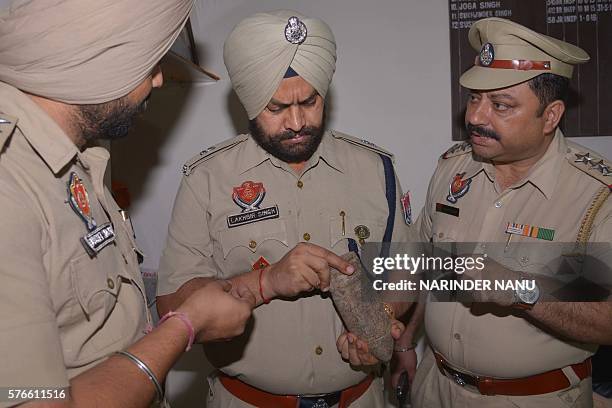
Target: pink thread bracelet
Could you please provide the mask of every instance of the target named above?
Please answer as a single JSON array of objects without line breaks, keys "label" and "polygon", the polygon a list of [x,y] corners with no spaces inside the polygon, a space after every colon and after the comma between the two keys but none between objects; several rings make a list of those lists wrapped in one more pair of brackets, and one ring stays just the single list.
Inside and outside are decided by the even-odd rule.
[{"label": "pink thread bracelet", "polygon": [[161,318],[158,324],[158,326],[168,319],[172,317],[176,317],[180,319],[186,326],[189,332],[189,341],[185,351],[189,351],[194,343],[195,337],[195,331],[193,326],[187,315],[183,313],[170,311]]}]

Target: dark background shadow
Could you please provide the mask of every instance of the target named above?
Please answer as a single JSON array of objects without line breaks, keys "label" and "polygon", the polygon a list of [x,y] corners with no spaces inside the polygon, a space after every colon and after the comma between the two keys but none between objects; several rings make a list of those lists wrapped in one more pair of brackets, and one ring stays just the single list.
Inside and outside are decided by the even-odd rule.
[{"label": "dark background shadow", "polygon": [[126,185],[130,194],[131,202],[137,201],[142,195],[144,186],[146,186],[152,169],[160,164],[161,153],[169,137],[180,120],[185,106],[189,99],[193,85],[189,83],[168,83],[161,89],[153,91],[147,110],[136,122],[128,137],[122,140],[114,141],[111,146],[111,153],[112,161],[111,170],[112,180],[120,182]]}]

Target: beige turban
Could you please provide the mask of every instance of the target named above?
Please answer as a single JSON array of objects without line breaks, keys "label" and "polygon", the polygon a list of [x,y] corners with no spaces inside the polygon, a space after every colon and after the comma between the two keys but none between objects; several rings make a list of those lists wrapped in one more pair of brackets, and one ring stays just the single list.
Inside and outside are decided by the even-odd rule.
[{"label": "beige turban", "polygon": [[188,17],[194,0],[17,0],[6,10],[0,12],[0,80],[24,91],[51,99],[72,104],[94,104],[106,102],[124,96],[134,89],[148,76],[179,34]]},{"label": "beige turban", "polygon": [[224,60],[234,89],[246,109],[249,119],[255,118],[266,106],[278,88],[289,67],[315,88],[321,96],[325,97],[335,69],[336,57],[336,49],[334,36],[327,24],[318,19],[306,17],[294,11],[282,10],[268,13],[259,13],[245,19],[237,25],[226,40],[224,48]]}]

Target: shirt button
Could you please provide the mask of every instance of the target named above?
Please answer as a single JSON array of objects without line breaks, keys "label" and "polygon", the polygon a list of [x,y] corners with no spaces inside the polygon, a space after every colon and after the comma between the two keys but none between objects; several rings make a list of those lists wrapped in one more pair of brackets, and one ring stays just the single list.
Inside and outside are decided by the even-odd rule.
[{"label": "shirt button", "polygon": [[107,281],[107,285],[109,289],[113,290],[115,286],[115,285],[114,281],[110,278],[108,278]]},{"label": "shirt button", "polygon": [[303,234],[303,238],[305,241],[309,241],[311,238],[311,237],[309,233],[305,233]]},{"label": "shirt button", "polygon": [[253,240],[252,239],[249,243],[249,247],[252,249],[255,249],[257,245],[257,242]]},{"label": "shirt button", "polygon": [[455,340],[459,340],[461,339],[461,335],[459,333],[455,333],[454,336]]},{"label": "shirt button", "polygon": [[443,238],[444,237],[444,233],[442,232],[441,231],[438,235],[439,238]]},{"label": "shirt button", "polygon": [[501,208],[502,207],[502,203],[498,201],[498,202],[495,203],[495,207],[497,208]]},{"label": "shirt button", "polygon": [[297,183],[297,187],[301,189],[303,187],[303,183],[300,179]]},{"label": "shirt button", "polygon": [[521,258],[521,262],[523,263],[527,263],[529,260],[530,259],[526,256],[522,256]]},{"label": "shirt button", "polygon": [[315,349],[316,356],[317,355],[321,355],[323,352],[323,350],[321,346],[317,346]]}]

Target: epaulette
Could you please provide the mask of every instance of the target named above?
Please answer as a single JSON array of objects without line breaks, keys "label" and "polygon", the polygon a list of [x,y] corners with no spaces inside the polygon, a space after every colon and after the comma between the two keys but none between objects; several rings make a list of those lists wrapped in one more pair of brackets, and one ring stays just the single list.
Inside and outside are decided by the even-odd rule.
[{"label": "epaulette", "polygon": [[1,113],[0,114],[0,152],[8,139],[13,132],[18,120],[17,118]]},{"label": "epaulette", "polygon": [[182,167],[182,171],[185,176],[189,176],[194,168],[210,159],[219,153],[227,150],[247,140],[249,136],[247,134],[243,134],[216,145],[210,147],[202,151],[197,155],[188,160]]},{"label": "epaulette", "polygon": [[469,153],[472,151],[472,145],[468,142],[462,142],[454,145],[443,154],[439,157],[442,159],[447,159],[452,157],[459,156],[464,154]]},{"label": "epaulette", "polygon": [[570,146],[566,158],[571,165],[606,185],[612,190],[612,163],[600,157],[595,153],[586,149],[579,145],[575,146]]},{"label": "epaulette", "polygon": [[375,152],[381,154],[385,155],[391,158],[394,157],[392,153],[367,140],[357,138],[340,132],[334,131],[330,131],[334,138],[343,140],[354,145],[360,146],[367,149]]}]

